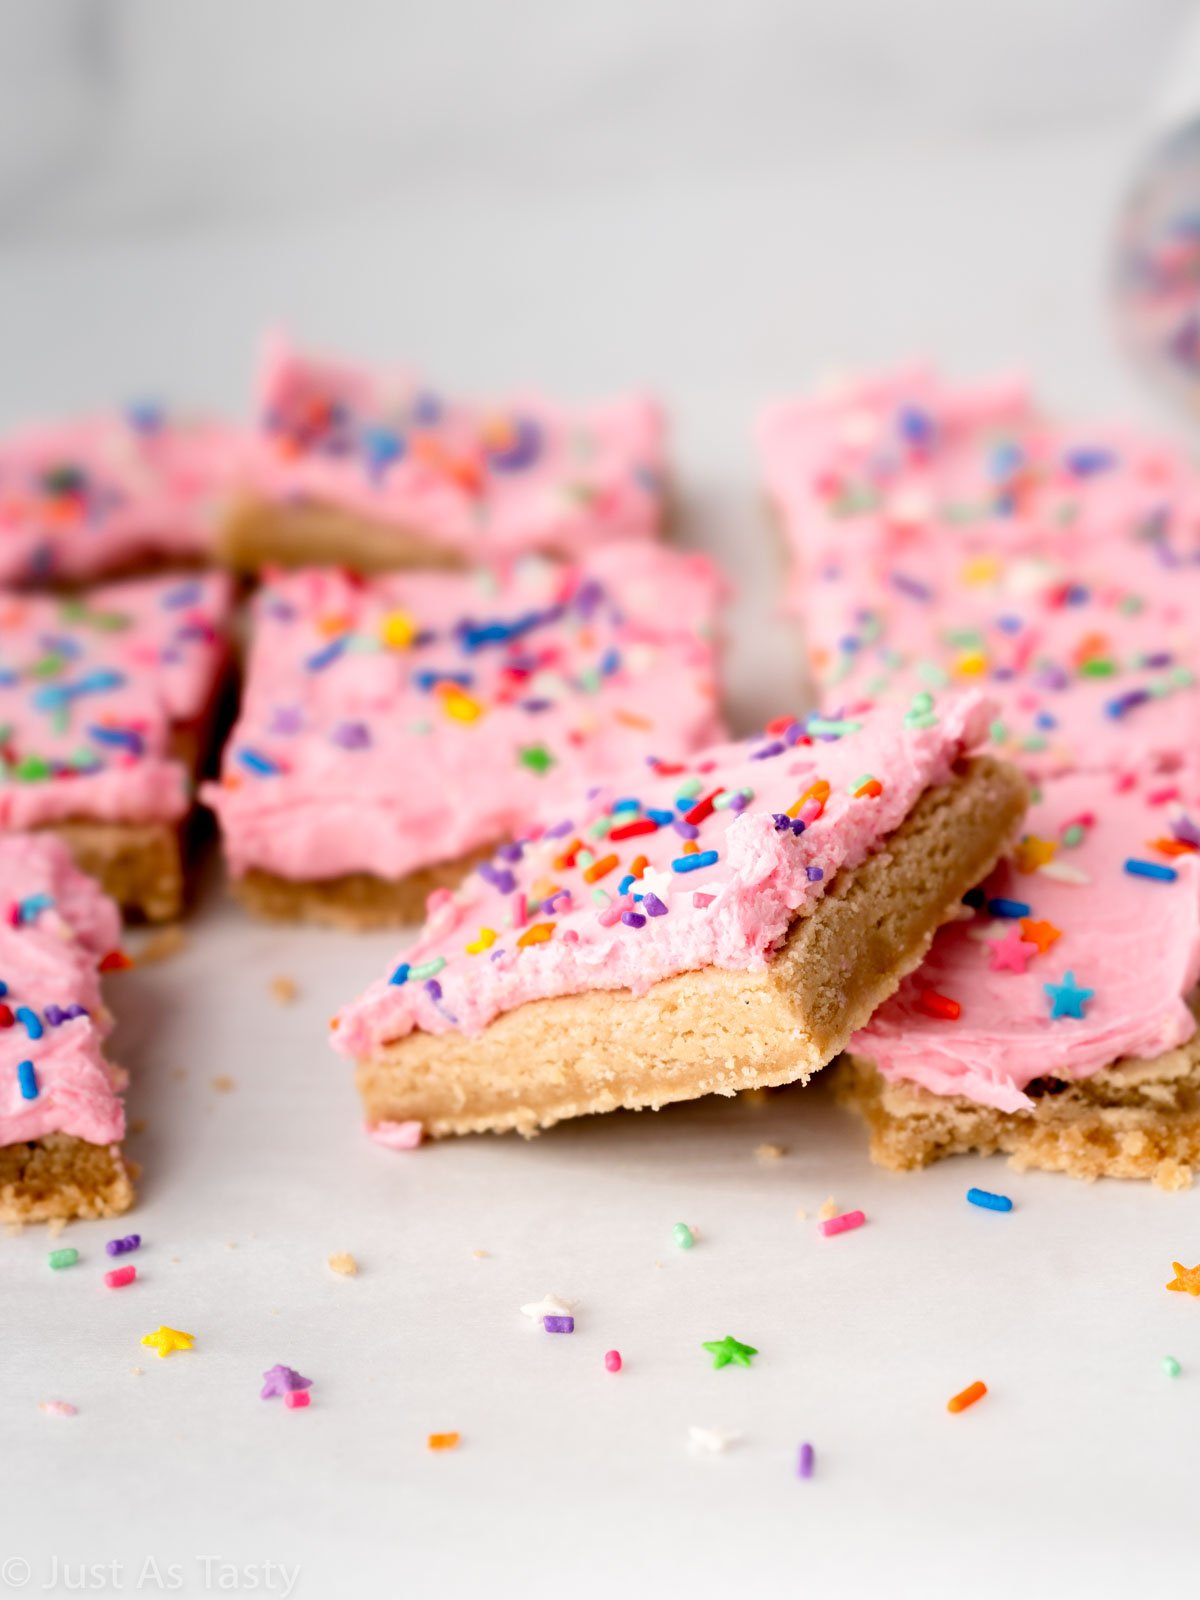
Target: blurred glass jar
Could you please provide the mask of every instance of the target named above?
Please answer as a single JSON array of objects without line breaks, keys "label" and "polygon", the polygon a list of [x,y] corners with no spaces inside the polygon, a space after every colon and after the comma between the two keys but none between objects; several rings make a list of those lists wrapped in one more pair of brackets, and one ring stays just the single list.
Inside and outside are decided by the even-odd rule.
[{"label": "blurred glass jar", "polygon": [[1200,22],[1194,22],[1176,56],[1169,83],[1152,120],[1143,156],[1120,214],[1116,252],[1114,295],[1119,334],[1133,359],[1158,390],[1194,415],[1200,415]]}]

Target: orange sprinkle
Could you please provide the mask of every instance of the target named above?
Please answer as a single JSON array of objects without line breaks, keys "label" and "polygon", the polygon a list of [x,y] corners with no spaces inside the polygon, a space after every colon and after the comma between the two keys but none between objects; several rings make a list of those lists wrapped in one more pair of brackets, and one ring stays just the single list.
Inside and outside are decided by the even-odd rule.
[{"label": "orange sprinkle", "polygon": [[347,632],[352,626],[351,619],[345,615],[334,614],[317,619],[316,627],[321,636],[332,637]]},{"label": "orange sprinkle", "polygon": [[822,807],[830,794],[830,785],[825,779],[818,779],[813,782],[800,796],[787,813],[791,817],[795,818],[810,800],[814,801]]},{"label": "orange sprinkle", "polygon": [[552,936],[555,927],[554,923],[531,924],[517,940],[517,945],[522,948],[532,945],[547,942]]},{"label": "orange sprinkle", "polygon": [[1036,945],[1039,953],[1044,955],[1050,947],[1061,935],[1061,931],[1052,923],[1044,920],[1038,921],[1023,917],[1020,924],[1022,940]]},{"label": "orange sprinkle", "polygon": [[652,720],[624,709],[616,709],[613,714],[615,721],[632,728],[648,731],[653,730],[654,724]]},{"label": "orange sprinkle", "polygon": [[567,846],[561,854],[554,859],[553,865],[555,870],[561,872],[571,868],[575,865],[577,853],[584,848],[582,839],[575,838]]},{"label": "orange sprinkle", "polygon": [[461,1435],[456,1431],[441,1433],[430,1433],[427,1438],[427,1445],[430,1450],[437,1451],[453,1450],[459,1446]]},{"label": "orange sprinkle", "polygon": [[871,778],[854,792],[854,798],[877,797],[883,793],[883,786],[879,780]]},{"label": "orange sprinkle", "polygon": [[1166,837],[1147,842],[1147,847],[1169,857],[1175,857],[1186,854],[1195,853],[1196,847],[1185,841]]},{"label": "orange sprinkle", "polygon": [[699,848],[697,842],[693,840],[686,840],[682,847],[682,854],[686,855],[688,854],[699,853]]},{"label": "orange sprinkle", "polygon": [[586,882],[595,883],[619,865],[619,857],[615,854],[610,854],[594,862],[582,872]]},{"label": "orange sprinkle", "polygon": [[630,875],[639,880],[649,864],[648,858],[643,854],[638,854],[634,859],[629,868]]},{"label": "orange sprinkle", "polygon": [[958,1413],[968,1408],[986,1395],[988,1391],[985,1383],[981,1381],[976,1381],[950,1399],[947,1403],[947,1410],[953,1413]]}]

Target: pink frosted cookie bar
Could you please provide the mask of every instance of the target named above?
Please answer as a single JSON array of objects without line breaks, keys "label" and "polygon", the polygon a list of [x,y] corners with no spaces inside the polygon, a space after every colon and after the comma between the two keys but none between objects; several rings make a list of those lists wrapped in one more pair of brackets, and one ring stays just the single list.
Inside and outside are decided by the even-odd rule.
[{"label": "pink frosted cookie bar", "polygon": [[228,661],[226,627],[231,599],[229,579],[223,574],[135,580],[97,588],[78,598],[0,592],[0,829],[20,831],[54,829],[68,842],[77,860],[124,908],[156,920],[171,918],[180,910],[183,877],[180,830],[191,808],[191,784],[210,738],[215,702]]},{"label": "pink frosted cookie bar", "polygon": [[1068,425],[1047,417],[1018,382],[1007,380],[957,387],[923,367],[839,383],[824,394],[785,401],[767,409],[759,421],[758,442],[768,493],[781,521],[791,557],[789,599],[794,608],[803,607],[807,578],[828,553],[842,551],[864,534],[887,535],[902,556],[915,544],[934,549],[941,555],[1035,553],[1056,548],[1069,555],[1114,538],[1138,549],[1151,573],[1195,560],[1199,480],[1179,449],[1124,428]]},{"label": "pink frosted cookie bar", "polygon": [[632,767],[614,782],[576,795],[567,810],[492,856],[458,890],[431,900],[427,926],[401,960],[334,1020],[333,1046],[356,1063],[369,1126],[377,1131],[419,1122],[430,1135],[513,1128],[529,1133],[569,1116],[805,1079],[831,1058],[924,953],[935,930],[1008,843],[1023,811],[1026,788],[1013,769],[989,759],[967,760],[985,733],[989,709],[980,695],[952,698],[915,728],[890,710],[838,727],[783,718],[760,739],[714,747],[682,762]]},{"label": "pink frosted cookie bar", "polygon": [[300,354],[279,336],[266,345],[259,384],[257,433],[245,476],[245,495],[226,523],[221,543],[225,559],[238,570],[254,572],[264,565],[340,564],[364,572],[502,561],[535,551],[574,558],[608,540],[649,537],[660,531],[664,507],[665,449],[663,416],[655,400],[641,394],[587,407],[569,407],[529,392],[484,405],[436,393],[412,374],[371,369]]},{"label": "pink frosted cookie bar", "polygon": [[214,536],[228,494],[239,475],[246,433],[214,421],[180,421],[151,406],[138,406],[126,412],[29,427],[0,440],[0,585],[9,587],[83,583],[156,565],[197,565],[211,558]]},{"label": "pink frosted cookie bar", "polygon": [[118,909],[73,863],[64,844],[51,836],[0,835],[0,1222],[18,1222],[115,1215],[133,1203],[132,1175],[122,1156],[124,1074],[106,1059],[103,1047],[112,1022],[101,1000],[99,974],[112,960],[121,930]]},{"label": "pink frosted cookie bar", "polygon": [[231,873],[243,900],[264,914],[357,924],[419,920],[427,896],[523,826],[532,810],[657,753],[675,759],[720,735],[713,634],[721,583],[708,560],[647,543],[600,549],[573,566],[528,557],[503,576],[430,572],[359,579],[329,568],[276,576],[259,591],[242,710],[224,755],[221,783],[208,785],[203,796],[218,814]]},{"label": "pink frosted cookie bar", "polygon": [[1200,1041],[1191,1005],[1200,969],[1200,770],[1191,759],[1169,778],[1079,774],[1048,780],[1028,815],[1024,836],[975,897],[970,913],[940,932],[925,963],[852,1039],[842,1089],[870,1122],[874,1158],[889,1167],[912,1167],[960,1150],[1008,1151],[1018,1166],[1044,1167],[1081,1176],[1152,1177],[1176,1187],[1200,1155]]},{"label": "pink frosted cookie bar", "polygon": [[1129,771],[1172,765],[1179,750],[1200,744],[1200,701],[1195,682],[1198,647],[1192,618],[1200,611],[1200,572],[1190,568],[1175,574],[1169,586],[1153,580],[1141,556],[1120,540],[1073,558],[1048,541],[1044,552],[972,554],[916,544],[903,547],[877,529],[824,556],[805,593],[806,636],[820,703],[830,715],[855,714],[865,706],[889,701],[914,708],[927,691],[976,683],[994,698],[999,709],[991,731],[994,748],[1035,776],[1113,766]]}]

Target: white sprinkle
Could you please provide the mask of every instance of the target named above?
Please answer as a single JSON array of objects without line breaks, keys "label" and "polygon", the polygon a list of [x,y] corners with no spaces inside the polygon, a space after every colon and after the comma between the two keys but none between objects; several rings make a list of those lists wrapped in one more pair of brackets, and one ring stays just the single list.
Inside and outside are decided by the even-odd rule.
[{"label": "white sprinkle", "polygon": [[688,1432],[688,1438],[691,1449],[698,1454],[715,1454],[723,1452],[740,1438],[739,1434],[716,1428],[708,1428],[697,1426],[690,1426]]},{"label": "white sprinkle", "polygon": [[520,1307],[522,1313],[538,1324],[545,1316],[564,1316],[572,1314],[574,1303],[565,1301],[553,1294],[547,1293],[540,1301]]},{"label": "white sprinkle", "polygon": [[1059,882],[1072,885],[1087,885],[1092,881],[1090,876],[1080,869],[1063,862],[1052,861],[1041,865],[1037,870],[1040,874]]}]

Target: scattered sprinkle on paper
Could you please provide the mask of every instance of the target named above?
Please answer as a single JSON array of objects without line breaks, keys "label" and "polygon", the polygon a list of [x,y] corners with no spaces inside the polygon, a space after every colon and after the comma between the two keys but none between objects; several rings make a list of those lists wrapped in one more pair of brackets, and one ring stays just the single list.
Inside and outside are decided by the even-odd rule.
[{"label": "scattered sprinkle on paper", "polygon": [[548,1293],[540,1301],[524,1305],[520,1308],[522,1313],[538,1324],[547,1316],[570,1316],[573,1312],[575,1303],[565,1301],[553,1294]]},{"label": "scattered sprinkle on paper", "polygon": [[294,1002],[298,995],[298,987],[295,981],[289,977],[279,976],[271,980],[269,991],[273,999],[280,1005],[288,1005]]},{"label": "scattered sprinkle on paper", "polygon": [[757,1146],[754,1151],[755,1158],[762,1164],[769,1164],[779,1161],[785,1154],[784,1146],[772,1143],[764,1143]]},{"label": "scattered sprinkle on paper", "polygon": [[40,1401],[39,1410],[48,1416],[61,1417],[71,1417],[77,1415],[77,1407],[70,1403],[62,1400]]},{"label": "scattered sprinkle on paper", "polygon": [[214,1089],[222,1093],[232,1092],[236,1086],[234,1079],[227,1075],[221,1074],[216,1076],[211,1080],[211,1084]]},{"label": "scattered sprinkle on paper", "polygon": [[698,1454],[715,1454],[724,1452],[730,1445],[736,1443],[740,1436],[735,1433],[717,1428],[692,1426],[688,1429],[688,1438],[691,1449]]}]

